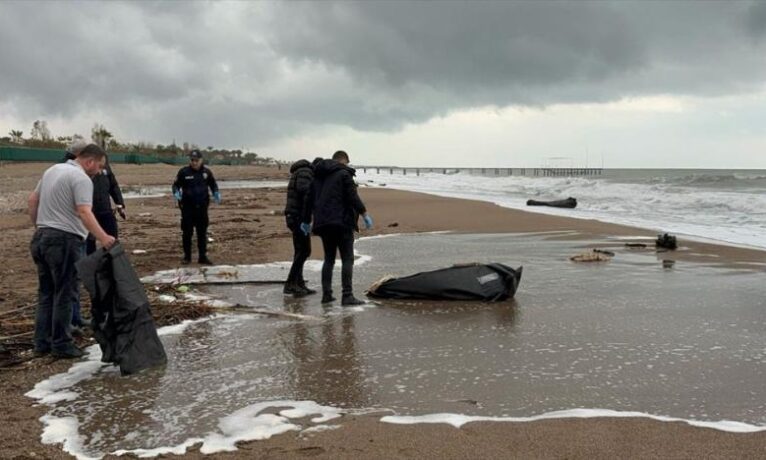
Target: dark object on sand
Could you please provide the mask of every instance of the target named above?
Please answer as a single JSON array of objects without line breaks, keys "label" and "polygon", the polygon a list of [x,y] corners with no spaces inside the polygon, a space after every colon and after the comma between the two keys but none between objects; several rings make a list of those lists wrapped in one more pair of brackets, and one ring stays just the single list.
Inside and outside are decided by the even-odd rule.
[{"label": "dark object on sand", "polygon": [[390,224],[387,227],[393,228],[391,227],[397,227],[399,226],[398,222],[394,222]]},{"label": "dark object on sand", "polygon": [[92,300],[92,324],[94,336],[98,342],[103,354],[100,360],[118,365],[123,375],[136,373],[142,370],[165,364],[167,360],[163,346],[157,334],[149,303],[144,287],[127,257],[121,244],[117,243],[109,250],[99,250],[77,262],[78,273]]},{"label": "dark object on sand", "polygon": [[662,235],[658,235],[657,239],[655,242],[656,247],[668,249],[673,250],[677,249],[677,242],[676,237],[666,233]]},{"label": "dark object on sand", "polygon": [[372,297],[400,299],[464,300],[502,301],[513,297],[518,287],[522,272],[522,267],[514,269],[500,263],[484,264],[472,264],[456,265],[448,268],[419,273],[401,278],[385,277],[372,285],[367,294]]},{"label": "dark object on sand", "polygon": [[546,206],[564,208],[575,208],[577,205],[577,199],[570,197],[562,200],[544,201],[531,200],[531,199],[526,202],[527,206]]},{"label": "dark object on sand", "polygon": [[628,248],[645,248],[648,246],[644,243],[625,243],[625,246]]},{"label": "dark object on sand", "polygon": [[603,254],[610,257],[614,257],[615,255],[615,253],[611,251],[595,248],[593,251],[594,253],[598,253]]}]

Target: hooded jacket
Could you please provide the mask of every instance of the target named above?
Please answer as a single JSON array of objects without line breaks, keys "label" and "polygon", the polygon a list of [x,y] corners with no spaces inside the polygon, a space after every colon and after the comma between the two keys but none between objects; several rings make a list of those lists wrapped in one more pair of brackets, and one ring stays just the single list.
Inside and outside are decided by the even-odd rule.
[{"label": "hooded jacket", "polygon": [[313,181],[313,169],[311,164],[307,160],[303,159],[294,163],[290,169],[291,176],[288,183],[287,192],[286,204],[284,212],[289,226],[297,226],[300,222],[310,192],[310,188]]},{"label": "hooded jacket", "polygon": [[309,198],[309,205],[305,209],[303,222],[310,222],[313,214],[313,232],[320,235],[325,231],[336,229],[358,230],[357,222],[359,214],[365,214],[367,209],[357,193],[357,186],[354,180],[355,170],[334,160],[326,159],[318,162],[314,168],[314,180],[310,189]]}]

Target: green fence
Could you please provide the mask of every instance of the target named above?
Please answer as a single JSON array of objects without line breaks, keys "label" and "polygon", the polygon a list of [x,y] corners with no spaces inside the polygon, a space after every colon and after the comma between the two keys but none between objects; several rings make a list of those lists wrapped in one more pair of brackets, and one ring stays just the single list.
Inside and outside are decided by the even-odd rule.
[{"label": "green fence", "polygon": [[[63,150],[15,147],[0,147],[0,161],[29,162],[49,162],[53,163],[62,161],[65,152]],[[141,164],[154,164],[161,163],[173,165],[183,165],[189,163],[188,156],[170,157],[159,157],[148,155],[133,153],[109,153],[109,162],[114,163]],[[239,165],[248,164],[245,160],[233,159],[205,159],[205,163],[219,165]]]}]

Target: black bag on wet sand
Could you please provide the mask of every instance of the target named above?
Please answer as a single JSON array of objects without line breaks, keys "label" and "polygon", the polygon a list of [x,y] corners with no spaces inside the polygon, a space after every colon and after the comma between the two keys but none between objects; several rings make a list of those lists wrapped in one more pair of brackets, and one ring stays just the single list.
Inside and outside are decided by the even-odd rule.
[{"label": "black bag on wet sand", "polygon": [[109,362],[119,366],[122,375],[135,373],[148,368],[164,364],[168,361],[163,346],[158,336],[150,309],[150,305],[143,286],[120,243],[116,243],[109,251],[101,249],[77,262],[78,275],[92,298],[92,324],[94,335],[102,351],[102,362]]},{"label": "black bag on wet sand", "polygon": [[427,272],[423,272],[401,278],[385,277],[372,285],[366,294],[372,297],[400,299],[466,300],[502,301],[513,297],[518,287],[522,272],[522,267],[514,269],[500,263],[482,264],[473,264],[455,265],[451,267]]}]

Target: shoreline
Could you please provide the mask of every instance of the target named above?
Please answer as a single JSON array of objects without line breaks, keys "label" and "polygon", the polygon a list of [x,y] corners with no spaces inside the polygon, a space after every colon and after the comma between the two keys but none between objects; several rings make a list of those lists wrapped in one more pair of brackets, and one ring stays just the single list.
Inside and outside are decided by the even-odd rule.
[{"label": "shoreline", "polygon": [[[236,452],[217,454],[215,458],[250,458],[257,456],[284,458],[312,455],[322,458],[464,458],[555,457],[586,458],[653,457],[757,458],[766,440],[766,432],[743,434],[690,426],[683,422],[663,422],[642,417],[626,418],[553,419],[522,422],[471,422],[458,429],[446,424],[406,426],[381,423],[378,415],[354,415],[343,418],[342,428],[301,436],[289,432],[263,441],[238,443]],[[360,193],[376,223],[372,232],[361,232],[362,236],[443,231],[493,233],[577,232],[573,233],[551,233],[549,238],[604,240],[599,246],[624,247],[625,240],[610,240],[609,237],[656,236],[652,230],[504,208],[490,203],[382,188],[361,187]],[[284,204],[284,189],[227,189],[222,207],[211,207],[211,232],[216,240],[211,247],[211,259],[220,264],[259,263],[289,260],[292,253],[291,241],[280,212]],[[41,444],[42,425],[38,418],[48,411],[46,407],[32,407],[34,401],[24,396],[38,381],[68,370],[73,362],[33,359],[18,369],[1,371],[0,395],[7,403],[0,458],[34,454],[47,458],[68,457],[58,445]],[[177,211],[168,198],[140,198],[130,200],[128,221],[119,223],[127,249],[149,249],[149,254],[131,256],[139,276],[177,266],[180,248]],[[34,299],[34,269],[26,249],[33,230],[23,212],[3,212],[0,227],[6,234],[1,246],[10,257],[2,271],[2,312]],[[680,245],[689,249],[657,254],[659,258],[673,256],[673,260],[704,266],[761,271],[766,252],[684,240]],[[154,185],[178,168],[152,169],[151,174],[137,166],[130,169],[114,168],[122,185]],[[0,190],[5,195],[8,186],[32,184],[47,165],[38,165]],[[218,177],[253,178],[254,171],[223,168]],[[312,259],[321,259],[321,243],[314,237]],[[186,453],[188,458],[211,458],[196,451]],[[285,170],[266,172],[267,176],[285,177]],[[163,312],[161,305],[152,306],[155,317]],[[0,177],[12,172],[6,166],[0,169]]]}]

